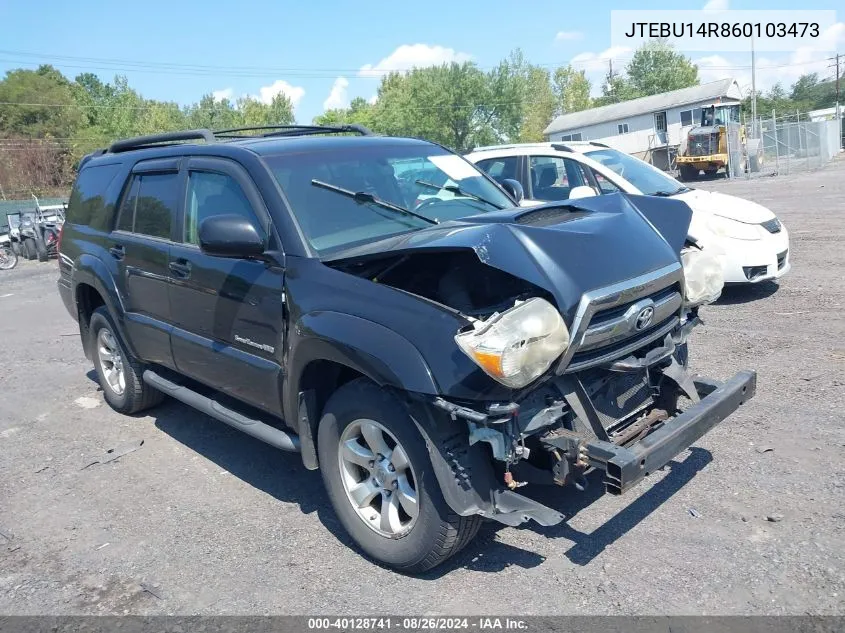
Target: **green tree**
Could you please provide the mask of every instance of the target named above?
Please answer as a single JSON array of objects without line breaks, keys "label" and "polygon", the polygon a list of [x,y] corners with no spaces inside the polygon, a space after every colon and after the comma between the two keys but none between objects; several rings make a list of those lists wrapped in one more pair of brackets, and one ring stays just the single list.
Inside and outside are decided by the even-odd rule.
[{"label": "green tree", "polygon": [[559,67],[555,71],[553,80],[554,86],[554,94],[556,101],[556,113],[559,114],[575,112],[587,109],[592,106],[592,100],[590,94],[592,86],[584,70],[577,71],[571,65]]},{"label": "green tree", "polygon": [[647,43],[639,48],[632,57],[625,70],[626,77],[635,92],[640,96],[647,96],[688,87],[699,84],[698,68],[690,59],[678,52],[670,45],[660,41]]},{"label": "green tree", "polygon": [[463,152],[480,145],[518,138],[522,110],[521,87],[508,62],[504,62],[488,73],[484,73],[473,63],[454,63],[433,67],[415,69],[406,74],[392,73],[384,77],[379,88],[379,96],[373,112],[376,129],[388,134],[427,138]]},{"label": "green tree", "polygon": [[556,96],[552,89],[549,70],[536,66],[530,66],[527,70],[524,82],[522,120],[518,140],[522,142],[538,142],[544,139],[543,132],[553,118],[556,110]]},{"label": "green tree", "polygon": [[0,136],[9,137],[42,138],[69,138],[74,136],[86,122],[81,109],[77,106],[71,84],[62,74],[50,65],[42,65],[36,71],[20,69],[9,71],[0,83],[0,104],[9,104],[0,106]]}]

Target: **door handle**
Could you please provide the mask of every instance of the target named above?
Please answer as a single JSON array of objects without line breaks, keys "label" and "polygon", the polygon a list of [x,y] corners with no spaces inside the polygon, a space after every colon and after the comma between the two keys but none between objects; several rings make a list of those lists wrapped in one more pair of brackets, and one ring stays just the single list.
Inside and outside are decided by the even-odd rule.
[{"label": "door handle", "polygon": [[115,245],[109,249],[109,253],[117,260],[122,260],[125,255],[125,250],[124,246],[120,245]]},{"label": "door handle", "polygon": [[191,263],[184,259],[180,259],[169,263],[169,267],[172,272],[177,276],[182,278],[186,278],[190,276],[191,270]]}]

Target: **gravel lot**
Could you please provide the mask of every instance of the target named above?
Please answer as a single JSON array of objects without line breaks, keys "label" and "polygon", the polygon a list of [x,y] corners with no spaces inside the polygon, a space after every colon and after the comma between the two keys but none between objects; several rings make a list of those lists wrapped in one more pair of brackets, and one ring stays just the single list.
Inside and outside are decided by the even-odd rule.
[{"label": "gravel lot", "polygon": [[[791,231],[793,271],[779,283],[728,292],[718,304],[702,310],[705,322],[692,341],[692,363],[697,372],[724,379],[741,368],[759,371],[758,396],[674,462],[623,498],[599,496],[599,484],[584,492],[538,489],[535,494],[569,517],[555,528],[485,526],[475,544],[425,578],[405,577],[375,566],[351,550],[329,506],[318,473],[305,471],[298,456],[279,452],[173,401],[142,417],[124,418],[105,406],[81,347],[76,328],[55,291],[56,265],[25,262],[0,276],[0,611],[9,614],[351,614],[782,614],[845,613],[845,435],[841,412],[845,404],[845,159],[817,172],[740,182],[710,181],[701,186],[752,198],[777,212]],[[144,441],[140,448],[113,461],[88,466],[110,449]]]}]

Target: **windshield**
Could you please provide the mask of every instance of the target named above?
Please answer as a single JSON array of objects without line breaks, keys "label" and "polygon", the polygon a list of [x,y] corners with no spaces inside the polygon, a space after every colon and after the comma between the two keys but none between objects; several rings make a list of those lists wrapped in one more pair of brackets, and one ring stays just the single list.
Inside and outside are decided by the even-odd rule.
[{"label": "windshield", "polygon": [[[461,157],[436,146],[398,143],[325,149],[264,157],[283,190],[311,246],[321,255],[356,245],[402,233],[418,230],[431,225],[513,206],[513,202],[480,172]],[[414,212],[403,214],[402,209]]]},{"label": "windshield", "polygon": [[12,230],[20,226],[21,220],[21,215],[18,213],[8,213],[7,218],[8,225]]},{"label": "windshield", "polygon": [[602,164],[615,172],[629,182],[646,195],[669,195],[689,190],[683,184],[656,168],[634,157],[614,149],[605,148],[585,153],[588,157]]}]

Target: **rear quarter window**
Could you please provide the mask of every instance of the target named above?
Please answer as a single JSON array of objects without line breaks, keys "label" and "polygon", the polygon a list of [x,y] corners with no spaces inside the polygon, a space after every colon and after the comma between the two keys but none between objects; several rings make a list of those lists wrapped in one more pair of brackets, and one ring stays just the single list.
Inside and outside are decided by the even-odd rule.
[{"label": "rear quarter window", "polygon": [[115,178],[121,169],[121,165],[115,164],[87,166],[79,174],[70,197],[66,219],[69,223],[89,226],[94,229],[102,231],[109,231],[114,210],[114,203],[107,198],[107,193]]}]

